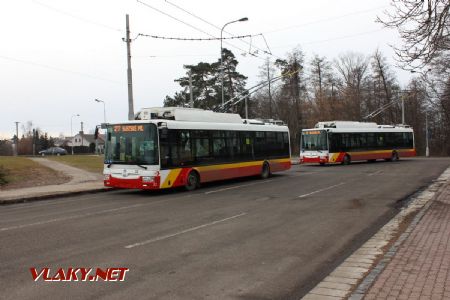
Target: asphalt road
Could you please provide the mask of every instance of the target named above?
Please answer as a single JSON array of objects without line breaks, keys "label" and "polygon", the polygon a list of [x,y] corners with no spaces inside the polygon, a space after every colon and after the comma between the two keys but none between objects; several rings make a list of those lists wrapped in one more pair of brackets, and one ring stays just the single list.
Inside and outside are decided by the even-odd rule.
[{"label": "asphalt road", "polygon": [[[117,191],[0,207],[0,298],[11,299],[95,299],[99,298],[120,299],[298,299],[373,234],[396,213],[403,200],[438,177],[450,164],[450,159],[444,158],[423,159],[415,158],[398,162],[356,163],[349,166],[294,166],[290,171],[279,173],[266,181],[253,178],[209,184],[193,192],[174,190],[159,192]],[[123,282],[33,282],[29,267],[58,269],[72,267],[125,267],[130,269]]]}]

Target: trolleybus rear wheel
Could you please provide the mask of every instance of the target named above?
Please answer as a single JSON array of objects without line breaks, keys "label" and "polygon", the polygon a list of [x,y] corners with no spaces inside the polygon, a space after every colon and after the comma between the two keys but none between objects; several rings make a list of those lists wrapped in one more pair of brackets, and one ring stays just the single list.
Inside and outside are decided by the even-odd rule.
[{"label": "trolleybus rear wheel", "polygon": [[270,177],[270,167],[268,163],[266,162],[264,162],[262,168],[261,175],[260,175],[262,179],[266,179],[266,178]]},{"label": "trolleybus rear wheel", "polygon": [[395,162],[399,160],[399,156],[397,152],[395,150],[392,154],[392,156],[391,161]]}]

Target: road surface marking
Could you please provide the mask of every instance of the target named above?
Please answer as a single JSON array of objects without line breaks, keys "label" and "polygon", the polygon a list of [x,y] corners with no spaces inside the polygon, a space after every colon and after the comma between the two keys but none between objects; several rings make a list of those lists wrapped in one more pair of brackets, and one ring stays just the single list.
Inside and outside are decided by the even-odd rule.
[{"label": "road surface marking", "polygon": [[297,197],[299,198],[303,198],[320,192],[328,190],[341,185],[345,184],[345,182],[341,182],[341,183],[335,185],[329,186],[329,187],[317,190],[310,193],[304,194]]},{"label": "road surface marking", "polygon": [[[91,216],[100,214],[105,213],[118,211],[126,209],[138,207],[150,204],[151,203],[140,203],[142,204],[138,204],[126,206],[115,208],[89,213],[58,218],[43,221],[32,223],[19,225],[8,227],[0,228],[0,232],[34,226],[47,224],[56,222],[60,221],[64,221],[74,219]],[[151,202],[154,203],[156,202]]]},{"label": "road surface marking", "polygon": [[201,229],[210,226],[220,223],[243,216],[248,214],[245,212],[229,217],[219,220],[204,224],[194,227],[190,228],[171,234],[161,236],[141,242],[125,246],[124,248],[129,249],[140,246],[163,240],[177,236],[183,234]]},{"label": "road surface marking", "polygon": [[228,190],[235,189],[248,186],[251,186],[264,183],[270,182],[274,180],[275,179],[270,179],[272,180],[266,180],[259,182],[252,183],[229,187],[228,188],[224,188],[216,190],[206,192],[203,194],[208,194],[220,192]]}]

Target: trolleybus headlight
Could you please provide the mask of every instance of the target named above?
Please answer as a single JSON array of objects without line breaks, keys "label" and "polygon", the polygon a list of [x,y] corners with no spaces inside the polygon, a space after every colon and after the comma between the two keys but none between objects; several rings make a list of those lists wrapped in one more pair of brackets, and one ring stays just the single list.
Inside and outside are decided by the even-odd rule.
[{"label": "trolleybus headlight", "polygon": [[105,174],[104,176],[104,180],[106,181],[110,180],[110,175],[109,174]]},{"label": "trolleybus headlight", "polygon": [[142,178],[142,182],[152,182],[154,180],[154,176],[143,176]]}]

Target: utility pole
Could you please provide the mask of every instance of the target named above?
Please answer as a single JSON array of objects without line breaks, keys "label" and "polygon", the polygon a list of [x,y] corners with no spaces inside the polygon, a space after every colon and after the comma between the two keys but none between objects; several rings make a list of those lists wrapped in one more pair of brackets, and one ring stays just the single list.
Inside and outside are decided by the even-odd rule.
[{"label": "utility pole", "polygon": [[130,45],[131,41],[130,36],[129,19],[129,15],[127,14],[126,14],[126,32],[127,54],[127,67],[128,89],[128,120],[134,120],[134,113],[133,100],[132,79],[131,58],[131,52]]},{"label": "utility pole", "polygon": [[192,81],[192,75],[190,71],[189,72],[189,82],[190,98],[190,108],[194,108],[193,92]]},{"label": "utility pole", "polygon": [[84,125],[83,121],[80,122],[81,126],[81,132],[80,130],[81,141],[81,146],[83,146],[84,141],[83,143],[84,130],[83,125]]},{"label": "utility pole", "polygon": [[36,144],[36,136],[37,130],[33,128],[33,135],[32,140],[33,156],[35,156]]},{"label": "utility pole", "polygon": [[18,154],[19,139],[18,132],[18,124],[21,123],[16,121],[15,123],[16,127],[16,136],[15,147],[14,156],[17,156]]}]

